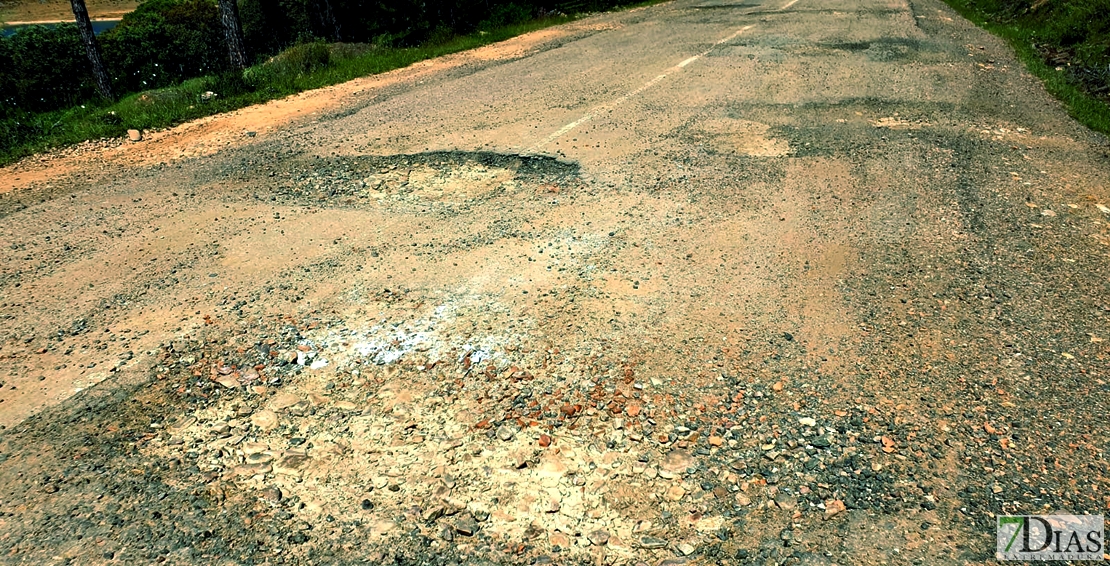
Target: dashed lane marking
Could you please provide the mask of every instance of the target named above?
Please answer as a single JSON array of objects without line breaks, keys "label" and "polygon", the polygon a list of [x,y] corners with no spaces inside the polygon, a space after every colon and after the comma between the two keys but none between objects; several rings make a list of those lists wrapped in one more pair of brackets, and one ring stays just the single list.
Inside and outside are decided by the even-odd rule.
[{"label": "dashed lane marking", "polygon": [[671,74],[681,70],[685,67],[701,58],[718,46],[732,39],[755,26],[750,25],[742,28],[729,36],[714,43],[710,48],[675,65],[638,88],[617,98],[610,102],[596,106],[575,121],[569,123],[526,150],[525,153],[532,154],[541,151],[543,147],[559,138],[575,128],[593,119],[601,113],[615,109],[629,99],[638,95],[661,81]]},{"label": "dashed lane marking", "polygon": [[[706,50],[682,61],[662,73],[638,88],[621,96],[614,100],[591,108],[588,112],[576,120],[565,125],[525,151],[526,155],[540,152],[544,147],[579,126],[590,121],[602,113],[615,109],[631,98],[636,96],[660,82],[672,74],[679,71],[710,53],[714,49],[723,44],[728,42],[754,27],[754,25],[749,25],[741,28],[732,34],[717,41]],[[782,12],[801,0],[792,0],[777,10]]]}]

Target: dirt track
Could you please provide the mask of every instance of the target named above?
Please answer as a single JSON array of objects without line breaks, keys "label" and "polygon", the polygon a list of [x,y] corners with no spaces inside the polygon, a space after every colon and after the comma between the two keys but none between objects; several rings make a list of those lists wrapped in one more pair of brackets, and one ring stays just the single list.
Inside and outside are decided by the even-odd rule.
[{"label": "dirt track", "polygon": [[1110,507],[1106,449],[1110,170],[1106,140],[1076,125],[999,43],[933,0],[774,3],[683,1],[594,18],[471,52],[192,124],[131,144],[92,145],[0,170],[0,421],[0,561],[15,563],[347,563],[564,563],[846,564],[986,562],[993,559],[994,513],[1105,513]]}]

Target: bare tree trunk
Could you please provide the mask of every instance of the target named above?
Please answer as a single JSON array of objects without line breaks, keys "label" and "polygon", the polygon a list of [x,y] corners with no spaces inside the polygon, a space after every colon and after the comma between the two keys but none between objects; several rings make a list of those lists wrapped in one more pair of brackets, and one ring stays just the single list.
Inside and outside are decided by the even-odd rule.
[{"label": "bare tree trunk", "polygon": [[333,11],[329,0],[319,0],[319,7],[321,14],[321,18],[324,26],[332,35],[331,39],[335,42],[342,41],[340,25]]},{"label": "bare tree trunk", "polygon": [[98,90],[102,97],[112,101],[114,97],[110,80],[101,57],[84,0],[71,0],[71,6],[79,32],[85,45],[87,54]]},{"label": "bare tree trunk", "polygon": [[246,51],[239,18],[236,0],[218,0],[221,22],[224,28],[226,40],[228,47],[231,66],[237,69],[245,69],[248,65]]}]

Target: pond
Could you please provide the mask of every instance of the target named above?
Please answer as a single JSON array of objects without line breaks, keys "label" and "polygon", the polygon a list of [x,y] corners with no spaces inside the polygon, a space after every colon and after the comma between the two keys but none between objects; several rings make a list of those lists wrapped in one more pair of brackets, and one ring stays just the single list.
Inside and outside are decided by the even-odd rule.
[{"label": "pond", "polygon": [[[15,34],[21,29],[37,25],[52,27],[62,22],[48,22],[50,23],[28,24],[23,24],[4,27],[0,28],[0,36],[5,37],[9,37]],[[92,20],[93,33],[98,35],[108,30],[113,28],[118,24],[120,20]]]}]

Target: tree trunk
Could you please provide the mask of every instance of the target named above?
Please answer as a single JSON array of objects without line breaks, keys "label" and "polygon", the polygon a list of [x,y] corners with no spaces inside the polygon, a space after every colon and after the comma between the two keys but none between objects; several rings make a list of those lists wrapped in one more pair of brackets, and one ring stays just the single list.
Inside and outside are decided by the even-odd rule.
[{"label": "tree trunk", "polygon": [[102,97],[112,101],[114,97],[110,80],[101,57],[84,0],[71,0],[71,7],[74,14],[77,26],[86,48],[87,56],[90,62],[92,72],[99,92]]},{"label": "tree trunk", "polygon": [[338,42],[342,41],[340,24],[338,22],[329,0],[319,0],[319,9],[321,13],[321,18],[323,25],[333,42]]},{"label": "tree trunk", "polygon": [[236,0],[218,0],[221,22],[224,28],[226,41],[228,46],[230,63],[234,69],[245,69],[248,65],[246,51],[242,35]]}]

